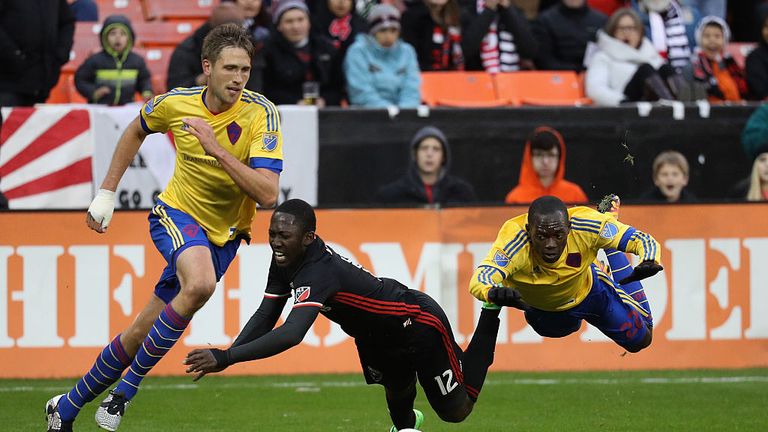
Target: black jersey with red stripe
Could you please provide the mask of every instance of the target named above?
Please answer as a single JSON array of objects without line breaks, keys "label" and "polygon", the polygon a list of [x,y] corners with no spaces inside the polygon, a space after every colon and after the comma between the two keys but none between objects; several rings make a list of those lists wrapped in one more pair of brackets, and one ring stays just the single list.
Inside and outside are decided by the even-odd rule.
[{"label": "black jersey with red stripe", "polygon": [[346,333],[353,337],[378,337],[398,334],[409,322],[409,318],[420,316],[423,293],[410,289],[393,279],[376,277],[364,268],[353,263],[347,258],[338,254],[318,237],[307,249],[303,262],[291,276],[285,270],[272,263],[266,290],[266,296],[285,296],[293,290],[294,300],[293,308],[314,307],[329,319],[339,324]]}]

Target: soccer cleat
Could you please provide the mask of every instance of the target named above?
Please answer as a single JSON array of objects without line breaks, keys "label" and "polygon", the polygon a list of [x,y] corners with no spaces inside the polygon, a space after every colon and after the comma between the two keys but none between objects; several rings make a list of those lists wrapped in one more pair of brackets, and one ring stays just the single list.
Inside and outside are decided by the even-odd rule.
[{"label": "soccer cleat", "polygon": [[112,390],[97,409],[95,416],[96,423],[101,428],[112,432],[116,431],[119,426],[126,409],[130,401],[126,399],[123,393]]},{"label": "soccer cleat", "polygon": [[609,194],[604,196],[598,205],[597,210],[601,213],[608,213],[614,216],[618,221],[619,217],[620,199],[618,195],[614,194]]},{"label": "soccer cleat", "polygon": [[[415,415],[415,423],[413,428],[411,429],[419,430],[419,429],[424,421],[424,417],[423,413],[419,410],[417,409],[413,409],[413,411]],[[398,432],[398,429],[394,426],[392,426],[389,432]]]},{"label": "soccer cleat", "polygon": [[47,424],[47,432],[72,432],[72,422],[62,422],[58,410],[58,403],[61,398],[65,396],[65,393],[54,397],[47,401],[45,409]]}]

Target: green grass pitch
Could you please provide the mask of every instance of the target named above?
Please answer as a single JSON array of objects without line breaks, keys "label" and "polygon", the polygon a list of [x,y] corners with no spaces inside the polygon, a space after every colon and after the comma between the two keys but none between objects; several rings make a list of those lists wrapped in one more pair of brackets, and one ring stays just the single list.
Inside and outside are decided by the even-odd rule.
[{"label": "green grass pitch", "polygon": [[[443,424],[430,408],[420,391],[415,405],[425,413],[424,431],[760,431],[768,431],[768,369],[736,370],[647,371],[568,373],[491,373],[473,413],[463,424]],[[236,377],[210,376],[195,384],[185,377],[166,378],[148,377],[138,396],[128,408],[121,432],[152,431],[387,431],[390,426],[381,386],[365,386],[361,375],[308,375],[304,376]],[[0,431],[45,431],[43,407],[48,398],[69,388],[74,380],[0,380]],[[84,409],[75,425],[75,431],[98,431],[93,419],[96,403],[91,403]]]}]

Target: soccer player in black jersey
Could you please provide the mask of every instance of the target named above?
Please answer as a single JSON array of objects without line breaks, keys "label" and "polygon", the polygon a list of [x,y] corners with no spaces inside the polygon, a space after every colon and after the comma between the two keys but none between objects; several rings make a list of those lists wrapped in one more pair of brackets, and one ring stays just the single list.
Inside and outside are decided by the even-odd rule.
[{"label": "soccer player in black jersey", "polygon": [[[196,374],[195,381],[208,373],[220,371],[235,363],[274,356],[300,343],[319,313],[336,323],[355,340],[366,383],[384,385],[388,407],[393,424],[392,431],[420,426],[424,415],[413,408],[417,377],[432,407],[441,419],[447,422],[461,422],[470,414],[492,362],[499,323],[499,308],[489,304],[484,306],[474,335],[465,352],[455,342],[450,325],[441,307],[429,296],[417,290],[410,289],[393,279],[379,278],[335,252],[316,235],[316,219],[312,207],[302,200],[294,199],[283,203],[273,212],[269,229],[269,242],[273,253],[264,300],[229,349],[199,349],[191,351],[185,360],[188,373]],[[283,325],[273,329],[292,290],[294,299],[293,308]]]}]

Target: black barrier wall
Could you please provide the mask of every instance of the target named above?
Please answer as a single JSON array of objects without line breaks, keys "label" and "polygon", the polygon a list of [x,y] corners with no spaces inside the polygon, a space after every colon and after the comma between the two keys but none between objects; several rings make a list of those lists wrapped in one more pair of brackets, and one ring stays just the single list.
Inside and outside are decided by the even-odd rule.
[{"label": "black barrier wall", "polygon": [[435,125],[445,132],[452,148],[452,173],[463,177],[476,188],[479,199],[484,203],[501,202],[509,190],[517,184],[525,139],[536,126],[547,125],[558,129],[565,139],[567,148],[566,178],[579,184],[593,201],[609,192],[619,193],[626,201],[634,200],[652,186],[652,160],[659,152],[669,149],[678,150],[686,156],[691,167],[689,189],[703,200],[729,199],[733,185],[748,176],[751,165],[741,149],[740,133],[755,106],[711,107],[708,119],[701,117],[697,105],[686,106],[684,120],[674,120],[671,107],[654,107],[647,117],[641,117],[635,107],[607,108],[588,107],[574,108],[531,107],[527,108],[463,109],[432,109],[426,117],[419,116],[416,110],[404,110],[392,119],[385,110],[325,109],[320,111],[320,142],[318,199],[321,206],[354,206],[372,204],[374,192],[379,186],[403,175],[410,160],[409,143],[413,134],[424,125]]}]

